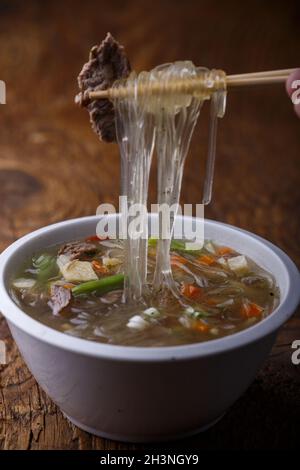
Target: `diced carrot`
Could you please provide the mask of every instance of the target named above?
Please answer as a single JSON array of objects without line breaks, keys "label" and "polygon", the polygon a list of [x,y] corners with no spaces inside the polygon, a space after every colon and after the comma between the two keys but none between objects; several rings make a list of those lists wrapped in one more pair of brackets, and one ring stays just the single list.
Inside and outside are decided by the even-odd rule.
[{"label": "diced carrot", "polygon": [[264,309],[255,303],[251,302],[244,302],[241,307],[241,315],[247,318],[258,317],[261,315]]},{"label": "diced carrot", "polygon": [[208,305],[214,306],[218,304],[220,301],[217,299],[211,298],[207,298],[203,300],[205,301],[204,302]]},{"label": "diced carrot", "polygon": [[93,236],[86,237],[85,241],[88,242],[99,241],[99,239],[97,235],[91,235]]},{"label": "diced carrot", "polygon": [[183,283],[180,290],[182,295],[189,296],[190,294],[190,284]]},{"label": "diced carrot", "polygon": [[190,289],[190,296],[193,297],[200,297],[202,294],[202,289],[200,287],[191,285],[189,291]]},{"label": "diced carrot", "polygon": [[93,260],[92,263],[92,267],[93,265],[94,270],[100,273],[104,273],[104,274],[109,272],[109,270],[98,261],[97,260]]},{"label": "diced carrot", "polygon": [[99,241],[103,241],[109,239],[109,237],[99,237],[96,235],[92,235],[88,237],[84,240],[88,242]]},{"label": "diced carrot", "polygon": [[219,247],[218,247],[217,251],[218,255],[222,256],[227,254],[231,254],[234,253],[234,250],[231,248],[227,246],[221,246]]},{"label": "diced carrot", "polygon": [[200,320],[197,320],[193,325],[193,329],[200,332],[207,332],[209,330],[209,326],[205,323]]},{"label": "diced carrot", "polygon": [[67,283],[62,286],[67,289],[71,289],[75,286],[73,285],[75,284]]},{"label": "diced carrot", "polygon": [[207,265],[211,265],[215,263],[215,258],[209,255],[201,255],[197,260],[199,263]]},{"label": "diced carrot", "polygon": [[188,262],[187,259],[177,254],[172,254],[171,257],[171,264],[172,266],[176,266],[180,264],[186,264]]},{"label": "diced carrot", "polygon": [[192,298],[199,298],[202,294],[202,288],[195,286],[192,284],[183,283],[181,287],[181,293],[187,297]]}]

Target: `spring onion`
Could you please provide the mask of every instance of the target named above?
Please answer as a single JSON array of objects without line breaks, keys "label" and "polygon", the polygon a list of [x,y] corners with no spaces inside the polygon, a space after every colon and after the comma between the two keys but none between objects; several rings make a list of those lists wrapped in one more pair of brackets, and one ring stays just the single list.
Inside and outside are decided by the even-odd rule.
[{"label": "spring onion", "polygon": [[155,308],[154,307],[150,307],[146,309],[143,312],[143,314],[149,317],[155,318],[160,316],[160,312]]},{"label": "spring onion", "polygon": [[45,281],[49,280],[49,278],[56,276],[58,273],[58,269],[55,257],[48,254],[42,254],[37,257],[33,257],[32,261],[33,267],[37,269],[37,280],[42,282]]},{"label": "spring onion", "polygon": [[189,306],[185,309],[185,313],[190,317],[197,320],[203,318],[209,317],[210,315],[209,313],[203,310],[197,309],[199,310],[194,310],[194,308],[190,306]]},{"label": "spring onion", "polygon": [[[185,241],[177,240],[173,240],[175,239],[171,240],[171,250],[178,251],[183,251],[183,252],[192,254],[199,255],[201,251],[201,249],[197,250],[191,249],[187,249],[186,247],[186,243]],[[151,247],[155,247],[157,246],[158,238],[152,237],[151,236],[148,240],[148,246]]]},{"label": "spring onion", "polygon": [[117,274],[115,275],[109,276],[101,279],[89,281],[79,284],[72,288],[72,294],[76,295],[87,294],[94,292],[101,294],[107,293],[107,292],[118,289],[123,287],[124,281],[124,274]]}]

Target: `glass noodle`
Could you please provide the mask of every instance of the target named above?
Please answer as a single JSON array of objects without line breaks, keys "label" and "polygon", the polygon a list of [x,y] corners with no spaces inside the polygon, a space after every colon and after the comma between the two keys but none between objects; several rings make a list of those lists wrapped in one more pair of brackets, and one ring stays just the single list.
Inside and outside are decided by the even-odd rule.
[{"label": "glass noodle", "polygon": [[[128,233],[128,228],[133,216],[129,216],[130,208],[137,204],[142,205],[146,209],[142,214],[138,237],[127,236],[125,243],[125,254],[124,269],[125,275],[124,300],[128,301],[133,300],[142,301],[148,293],[147,270],[147,201],[149,176],[154,146],[156,145],[158,164],[158,189],[157,200],[159,207],[165,204],[175,209],[170,211],[169,234],[173,234],[176,206],[179,202],[184,165],[193,133],[203,102],[211,97],[211,124],[209,140],[209,149],[204,187],[203,203],[209,203],[211,195],[215,155],[216,127],[217,117],[222,117],[225,111],[225,101],[226,97],[224,73],[196,67],[189,60],[159,66],[148,72],[143,72],[138,75],[132,73],[128,79],[117,82],[114,87],[128,87],[135,92],[115,98],[117,138],[121,153],[122,195],[127,196],[127,203],[121,210],[121,217]],[[181,296],[173,279],[170,261],[170,239],[160,238],[157,244],[156,264],[152,288],[157,291],[163,287],[168,288],[177,299]],[[182,79],[187,80],[200,78],[207,85],[193,94],[182,92],[167,94],[164,90],[172,80]],[[162,92],[150,93],[138,93],[142,86],[150,86],[159,82]]]}]

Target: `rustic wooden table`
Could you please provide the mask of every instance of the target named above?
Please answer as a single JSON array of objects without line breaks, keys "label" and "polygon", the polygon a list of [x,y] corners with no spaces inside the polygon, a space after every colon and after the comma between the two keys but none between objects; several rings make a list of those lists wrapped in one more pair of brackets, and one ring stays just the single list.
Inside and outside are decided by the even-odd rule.
[{"label": "rustic wooden table", "polygon": [[[77,74],[86,58],[90,46],[100,41],[109,29],[124,44],[136,70],[148,69],[160,63],[189,58],[199,65],[222,68],[230,73],[285,68],[299,65],[300,28],[300,2],[229,2],[175,1],[171,0],[94,2],[90,0],[80,1],[34,1],[0,0],[0,78],[7,83],[7,104],[0,107],[0,246],[1,250],[25,233],[55,221],[92,214],[101,201],[117,203],[119,171],[118,146],[99,143],[89,127],[87,114],[73,105]],[[299,221],[300,187],[300,124],[293,112],[282,85],[234,90],[229,93],[227,113],[220,125],[216,174],[213,201],[206,211],[206,217],[233,224],[257,233],[278,245],[300,265],[300,225]],[[282,329],[272,353],[251,387],[216,426],[205,433],[172,445],[177,448],[183,445],[200,449],[223,448],[256,448],[297,447],[299,438],[300,406],[299,394],[300,368],[291,364],[291,341],[300,338],[300,319],[296,314]],[[85,433],[70,424],[37,384],[25,365],[10,335],[5,320],[0,318],[0,338],[5,340],[8,350],[8,365],[0,367],[0,449],[133,449],[142,447],[104,440]],[[186,166],[181,201],[199,203],[204,162],[207,113],[204,109]],[[155,200],[154,184],[151,191],[151,201]]]}]

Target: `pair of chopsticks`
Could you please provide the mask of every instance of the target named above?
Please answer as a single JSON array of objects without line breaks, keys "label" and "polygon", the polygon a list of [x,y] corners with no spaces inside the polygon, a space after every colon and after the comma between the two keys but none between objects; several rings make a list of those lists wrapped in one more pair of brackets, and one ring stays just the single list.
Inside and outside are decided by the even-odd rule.
[{"label": "pair of chopsticks", "polygon": [[[232,87],[249,86],[253,85],[266,84],[281,83],[285,82],[289,75],[297,69],[282,69],[284,70],[279,70],[260,72],[230,75],[226,76],[226,87]],[[205,85],[201,79],[189,79],[185,80],[181,79],[177,81],[173,80],[169,85],[160,85],[159,83],[155,83],[149,88],[143,84],[138,91],[140,93],[150,92],[154,94],[164,92],[171,92],[176,93],[180,92],[191,93],[196,90],[201,90],[201,86],[204,92],[205,90]],[[102,90],[89,92],[89,100],[104,99],[112,99],[120,97],[126,97],[130,91],[127,87],[119,87]],[[209,91],[215,91],[212,87]]]}]

